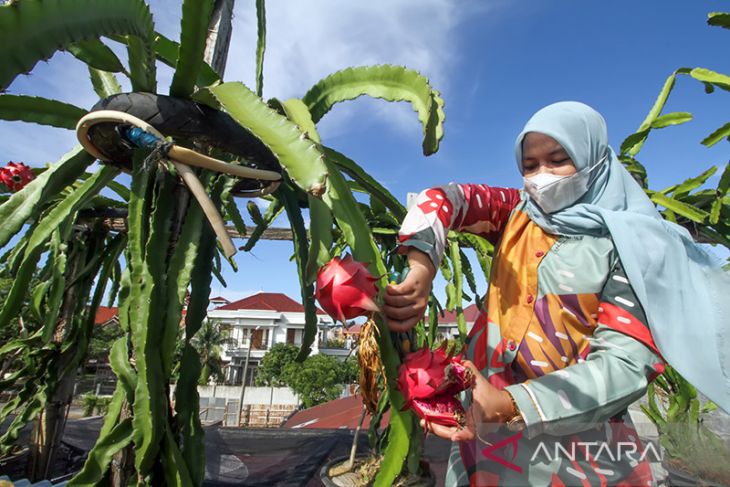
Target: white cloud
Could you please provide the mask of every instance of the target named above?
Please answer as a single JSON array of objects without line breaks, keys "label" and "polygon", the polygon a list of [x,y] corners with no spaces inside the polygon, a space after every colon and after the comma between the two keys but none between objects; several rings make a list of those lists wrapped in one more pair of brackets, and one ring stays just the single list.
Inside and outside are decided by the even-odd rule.
[{"label": "white cloud", "polygon": [[[336,0],[313,0],[305,2],[267,2],[267,48],[264,66],[264,95],[283,98],[300,97],[320,79],[336,71],[351,66],[378,64],[399,64],[418,70],[430,79],[433,86],[443,91],[448,89],[451,69],[458,60],[457,32],[459,25],[477,9],[484,10],[485,5],[453,0],[373,0],[366,2],[344,2]],[[238,2],[234,19],[234,30],[225,80],[240,80],[254,88],[256,20],[253,2]],[[323,120],[320,130],[330,138],[347,131],[347,124],[357,116],[367,116],[409,133],[420,133],[420,128],[409,106],[405,104],[399,109],[385,108],[384,102],[370,102],[355,110],[349,104],[339,106]]]},{"label": "white cloud", "polygon": [[[419,71],[430,79],[433,86],[444,92],[449,90],[450,74],[459,57],[458,30],[461,23],[478,11],[490,9],[485,3],[450,0],[371,0],[367,2],[344,2],[340,0],[267,2],[267,48],[264,69],[264,96],[285,98],[300,97],[320,79],[338,70],[351,66],[387,63],[405,65]],[[56,99],[88,108],[97,101],[84,65],[67,53],[60,52],[47,62],[38,63],[30,75],[18,77],[8,91],[12,93],[29,94]],[[421,128],[407,103],[395,108],[379,101],[367,100],[337,106],[321,123],[320,130],[328,140],[353,129],[351,123],[383,123],[410,136],[420,136]],[[75,140],[72,132],[18,123],[1,123],[0,128],[0,146],[4,147],[4,159],[15,159],[41,163],[55,160],[72,146]],[[241,80],[254,89],[256,26],[254,3],[238,1],[234,15],[234,28],[225,80]],[[179,39],[181,3],[176,0],[150,0],[157,30],[174,39]],[[172,74],[171,70],[160,66],[158,70],[159,92],[166,93]],[[107,42],[125,62],[125,50],[117,43]],[[129,89],[128,83],[120,76],[124,88]]]}]

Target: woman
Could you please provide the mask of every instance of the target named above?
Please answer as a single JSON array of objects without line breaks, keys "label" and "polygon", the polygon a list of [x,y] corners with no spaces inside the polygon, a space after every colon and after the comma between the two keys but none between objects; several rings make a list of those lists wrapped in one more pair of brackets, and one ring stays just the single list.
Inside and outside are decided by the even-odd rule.
[{"label": "woman", "polygon": [[[665,359],[723,409],[730,409],[730,374],[728,318],[730,283],[713,259],[696,246],[685,230],[664,220],[609,147],[605,120],[594,109],[577,102],[560,102],[538,111],[528,122],[516,142],[517,165],[524,178],[524,190],[453,184],[423,191],[405,219],[399,236],[411,270],[404,282],[387,288],[384,310],[394,331],[406,331],[422,318],[449,229],[470,232],[486,237],[496,246],[485,310],[469,334],[466,353],[477,379],[470,399],[466,399],[467,425],[464,429],[428,426],[433,433],[454,441],[445,485],[653,485],[649,462],[659,455],[650,445],[640,445],[626,408],[644,394],[648,383],[664,370]],[[508,426],[496,431],[495,424]]]}]

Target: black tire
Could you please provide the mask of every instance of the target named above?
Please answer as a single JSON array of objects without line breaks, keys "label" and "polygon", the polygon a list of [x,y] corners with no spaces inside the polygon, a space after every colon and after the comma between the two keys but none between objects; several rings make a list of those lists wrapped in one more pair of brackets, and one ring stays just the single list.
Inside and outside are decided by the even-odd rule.
[{"label": "black tire", "polygon": [[[165,135],[190,141],[199,146],[210,147],[229,153],[244,159],[247,166],[281,173],[281,166],[272,151],[249,131],[239,125],[227,114],[196,103],[190,100],[155,94],[136,92],[113,95],[100,101],[92,107],[91,111],[112,110],[128,113],[147,122]],[[89,137],[96,147],[111,159],[112,163],[125,170],[132,170],[132,150],[120,137],[117,131],[117,123],[99,123],[90,128]],[[234,186],[232,193],[243,196],[247,193],[268,186],[271,182],[243,179]]]}]

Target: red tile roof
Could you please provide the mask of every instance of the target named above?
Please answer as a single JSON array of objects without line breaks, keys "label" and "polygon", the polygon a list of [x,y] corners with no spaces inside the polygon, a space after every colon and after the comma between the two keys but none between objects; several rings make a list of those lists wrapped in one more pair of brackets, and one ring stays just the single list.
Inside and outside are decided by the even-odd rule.
[{"label": "red tile roof", "polygon": [[[464,309],[464,315],[466,323],[471,323],[475,322],[479,314],[479,311],[476,304],[472,304]],[[444,316],[438,315],[438,320],[439,324],[457,323],[457,315],[456,311],[448,311],[444,310]]]},{"label": "red tile roof", "polygon": [[[358,426],[363,404],[361,396],[358,394],[353,396],[338,399],[303,410],[296,413],[286,421],[282,427],[286,428],[331,429],[337,429],[341,428],[354,429]],[[370,415],[366,415],[363,424],[363,428],[368,428],[369,425]],[[387,411],[383,418],[382,424],[387,424],[389,420],[390,411]]]},{"label": "red tile roof", "polygon": [[105,324],[115,318],[118,318],[118,307],[109,307],[99,306],[95,318],[95,325],[101,325]]},{"label": "red tile roof", "polygon": [[[217,310],[268,310],[282,312],[304,312],[303,305],[282,293],[260,292],[254,295],[214,308]],[[317,314],[322,315],[326,314],[317,307]]]},{"label": "red tile roof", "polygon": [[343,328],[343,333],[346,334],[360,334],[362,326],[361,324],[354,324],[347,328]]}]

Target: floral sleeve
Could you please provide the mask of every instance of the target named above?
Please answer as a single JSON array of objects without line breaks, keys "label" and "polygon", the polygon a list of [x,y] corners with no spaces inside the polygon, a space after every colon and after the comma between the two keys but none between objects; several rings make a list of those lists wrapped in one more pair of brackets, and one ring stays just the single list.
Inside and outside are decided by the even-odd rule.
[{"label": "floral sleeve", "polygon": [[424,190],[417,197],[415,205],[408,212],[400,230],[399,238],[402,246],[416,248],[428,254],[438,268],[445,248],[447,234],[449,230],[465,231],[484,237],[494,244],[499,238],[513,208],[519,203],[521,198],[519,190],[511,188],[500,188],[477,184],[451,184]]}]

